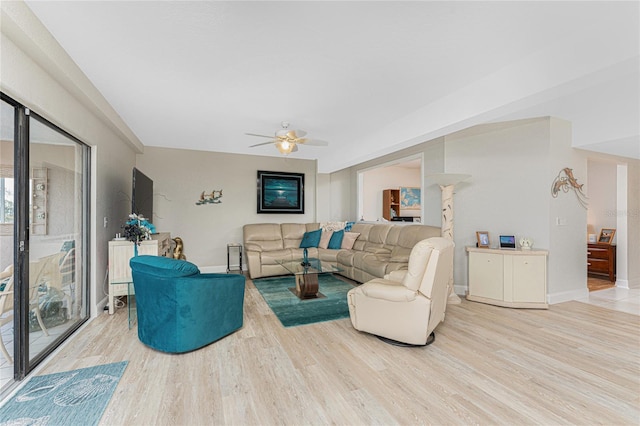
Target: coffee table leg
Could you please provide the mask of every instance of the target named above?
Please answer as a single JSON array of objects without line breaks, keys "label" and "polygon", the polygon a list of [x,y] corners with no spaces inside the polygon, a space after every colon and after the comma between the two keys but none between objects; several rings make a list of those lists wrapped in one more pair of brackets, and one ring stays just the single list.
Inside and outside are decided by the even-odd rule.
[{"label": "coffee table leg", "polygon": [[318,275],[316,274],[301,274],[296,276],[296,295],[301,299],[317,298],[318,290],[319,292]]}]

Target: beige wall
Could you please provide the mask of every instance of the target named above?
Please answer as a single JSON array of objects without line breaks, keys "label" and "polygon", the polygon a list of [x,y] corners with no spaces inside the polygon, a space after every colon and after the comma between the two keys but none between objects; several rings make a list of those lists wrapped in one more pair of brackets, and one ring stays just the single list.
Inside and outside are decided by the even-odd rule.
[{"label": "beige wall", "polygon": [[[187,259],[202,268],[213,270],[226,270],[226,243],[242,242],[242,225],[250,223],[275,222],[316,222],[316,161],[295,159],[286,157],[268,157],[148,147],[144,153],[137,156],[137,167],[154,181],[154,215],[153,222],[158,231],[171,233],[172,237],[179,236],[184,240],[184,248]],[[258,170],[305,173],[305,214],[257,214],[257,192],[256,179]],[[220,204],[195,205],[201,193],[220,189],[224,191]]]},{"label": "beige wall", "polygon": [[[92,148],[91,262],[90,281],[90,307],[93,315],[99,313],[106,302],[104,279],[108,260],[108,242],[119,229],[118,222],[127,216],[130,206],[127,199],[131,186],[131,170],[135,163],[135,153],[142,149],[142,145],[100,94],[31,12],[23,2],[0,2],[0,10],[2,22],[0,44],[2,65],[0,69],[0,90],[87,144]],[[106,217],[110,224],[104,228],[102,220]]]}]

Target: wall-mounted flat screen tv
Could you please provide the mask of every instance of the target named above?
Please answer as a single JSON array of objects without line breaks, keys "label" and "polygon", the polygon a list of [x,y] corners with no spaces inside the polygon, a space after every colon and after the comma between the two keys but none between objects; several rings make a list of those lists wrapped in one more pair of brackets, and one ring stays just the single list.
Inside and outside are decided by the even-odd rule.
[{"label": "wall-mounted flat screen tv", "polygon": [[136,168],[133,168],[132,193],[132,213],[139,215],[141,215],[150,222],[153,223],[153,180]]}]

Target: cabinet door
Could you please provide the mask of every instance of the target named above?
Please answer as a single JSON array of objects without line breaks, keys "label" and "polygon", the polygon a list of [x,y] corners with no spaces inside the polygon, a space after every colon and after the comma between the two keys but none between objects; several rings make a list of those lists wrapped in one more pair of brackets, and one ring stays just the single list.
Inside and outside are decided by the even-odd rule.
[{"label": "cabinet door", "polygon": [[546,302],[546,256],[526,256],[513,256],[513,302]]},{"label": "cabinet door", "polygon": [[503,256],[499,254],[470,252],[469,255],[469,295],[498,300],[503,300],[504,277]]}]

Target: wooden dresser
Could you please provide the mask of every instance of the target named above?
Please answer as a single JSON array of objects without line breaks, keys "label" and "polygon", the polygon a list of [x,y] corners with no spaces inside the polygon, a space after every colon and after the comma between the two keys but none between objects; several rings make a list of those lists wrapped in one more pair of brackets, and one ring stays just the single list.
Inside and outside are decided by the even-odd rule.
[{"label": "wooden dresser", "polygon": [[587,258],[588,274],[603,276],[603,275],[608,277],[609,281],[615,282],[616,278],[616,245],[597,243],[588,243]]}]

